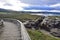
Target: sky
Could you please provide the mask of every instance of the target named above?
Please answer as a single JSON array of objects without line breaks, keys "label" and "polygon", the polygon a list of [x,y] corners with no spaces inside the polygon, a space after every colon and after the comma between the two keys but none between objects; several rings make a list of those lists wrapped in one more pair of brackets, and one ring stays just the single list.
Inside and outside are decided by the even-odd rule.
[{"label": "sky", "polygon": [[35,11],[33,12],[43,11],[56,12],[60,12],[60,0],[0,0],[0,8],[13,10],[18,11]]}]

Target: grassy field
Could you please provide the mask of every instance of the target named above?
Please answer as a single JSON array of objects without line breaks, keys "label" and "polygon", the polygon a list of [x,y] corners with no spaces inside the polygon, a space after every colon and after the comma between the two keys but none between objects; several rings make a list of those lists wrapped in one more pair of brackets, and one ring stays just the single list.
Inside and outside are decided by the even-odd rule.
[{"label": "grassy field", "polygon": [[57,39],[50,36],[44,34],[37,30],[30,30],[29,28],[28,32],[32,40],[60,40],[60,39]]},{"label": "grassy field", "polygon": [[39,16],[27,14],[0,14],[0,18],[11,18],[18,19],[23,22],[23,21],[32,20],[36,20],[36,19],[41,17]]}]

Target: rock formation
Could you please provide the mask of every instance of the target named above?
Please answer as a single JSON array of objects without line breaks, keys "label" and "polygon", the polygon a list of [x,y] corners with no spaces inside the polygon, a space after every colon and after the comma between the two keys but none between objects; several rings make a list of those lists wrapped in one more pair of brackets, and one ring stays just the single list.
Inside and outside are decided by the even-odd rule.
[{"label": "rock formation", "polygon": [[47,18],[43,19],[43,20],[41,24],[41,28],[42,28],[48,31],[55,36],[60,36],[60,19],[52,19]]},{"label": "rock formation", "polygon": [[55,36],[60,36],[60,19],[52,19],[48,17],[44,17],[46,18],[39,18],[39,19],[35,21],[30,20],[24,25],[28,28],[30,28],[33,29],[31,28],[35,29],[39,29],[40,28],[45,30],[49,32]]}]

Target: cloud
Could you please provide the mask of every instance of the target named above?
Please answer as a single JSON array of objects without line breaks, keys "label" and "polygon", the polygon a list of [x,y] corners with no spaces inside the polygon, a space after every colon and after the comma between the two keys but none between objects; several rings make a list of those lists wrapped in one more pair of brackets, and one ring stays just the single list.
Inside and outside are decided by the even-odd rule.
[{"label": "cloud", "polygon": [[43,11],[52,12],[60,12],[60,3],[56,3],[58,4],[48,5],[32,5],[28,7],[25,7],[25,10],[29,10],[32,11],[30,10],[35,11],[41,11],[39,12]]},{"label": "cloud", "polygon": [[60,12],[60,10],[50,10],[47,12]]},{"label": "cloud", "polygon": [[0,0],[0,8],[8,9],[12,10],[21,11],[27,10],[25,11],[35,11],[33,12],[42,11],[48,11],[53,12],[51,11],[56,12],[60,12],[60,0]]},{"label": "cloud", "polygon": [[17,0],[0,0],[0,8],[9,9],[19,11],[20,10],[24,10],[23,7],[28,7],[30,5],[28,4],[22,3],[21,1]]},{"label": "cloud", "polygon": [[24,10],[22,11],[26,11],[37,12],[44,12],[49,10]]},{"label": "cloud", "polygon": [[25,7],[26,10],[54,10],[54,8],[47,6],[28,6],[30,7]]},{"label": "cloud", "polygon": [[33,5],[50,5],[58,3],[60,3],[60,0],[19,0],[22,2],[27,3]]},{"label": "cloud", "polygon": [[35,10],[33,11],[37,10],[36,11],[40,10],[41,12],[41,10],[44,11],[44,10],[47,11],[47,10],[50,11],[56,12],[54,11],[59,12],[60,12],[60,0],[22,0],[20,1],[28,4],[30,4],[30,6],[28,7],[23,8],[26,10],[33,10],[31,11]]},{"label": "cloud", "polygon": [[51,5],[48,7],[60,7],[60,3],[56,3],[58,4]]},{"label": "cloud", "polygon": [[60,10],[22,10],[25,11],[36,12],[60,12]]}]

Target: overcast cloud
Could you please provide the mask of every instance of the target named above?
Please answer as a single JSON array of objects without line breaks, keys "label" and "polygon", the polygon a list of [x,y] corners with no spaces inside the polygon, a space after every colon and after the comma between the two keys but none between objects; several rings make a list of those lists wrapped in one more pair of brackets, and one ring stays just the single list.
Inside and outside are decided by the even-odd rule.
[{"label": "overcast cloud", "polygon": [[50,5],[60,3],[60,0],[20,0],[20,1],[28,4],[37,5]]},{"label": "overcast cloud", "polygon": [[48,11],[46,10],[51,11],[56,11],[54,12],[59,11],[60,13],[60,0],[0,0],[0,8],[8,9],[13,10],[19,11],[26,10],[34,11],[38,10],[37,11],[39,10],[42,11],[40,10],[45,11],[43,10]]},{"label": "overcast cloud", "polygon": [[19,10],[23,10],[23,7],[28,7],[30,5],[20,2],[22,1],[16,0],[0,0],[0,8],[9,9],[19,11]]}]

